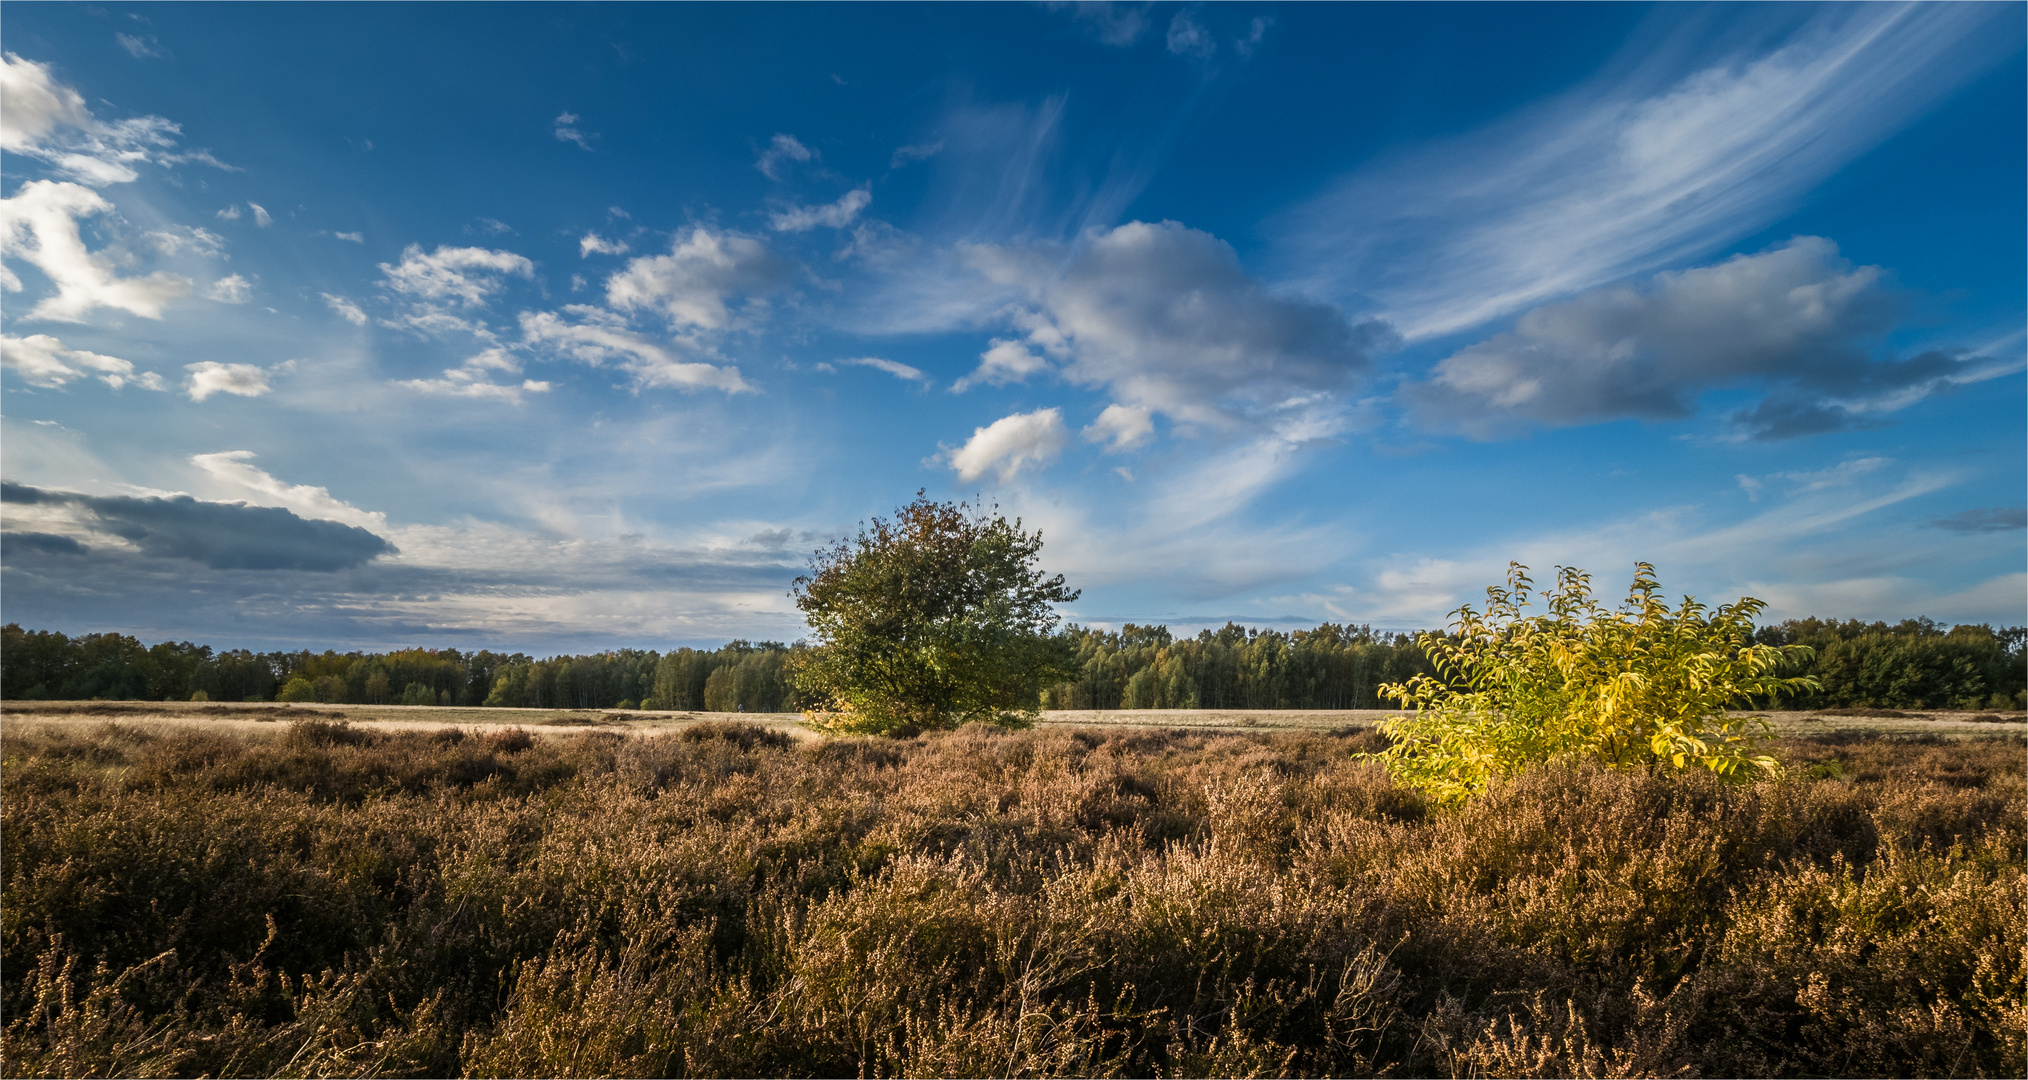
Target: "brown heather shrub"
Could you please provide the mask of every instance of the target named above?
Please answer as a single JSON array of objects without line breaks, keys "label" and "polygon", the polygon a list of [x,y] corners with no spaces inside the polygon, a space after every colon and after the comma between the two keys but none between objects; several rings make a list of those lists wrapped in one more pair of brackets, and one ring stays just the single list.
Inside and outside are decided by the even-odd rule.
[{"label": "brown heather shrub", "polygon": [[6,739],[0,791],[0,987],[6,1075],[746,1075],[2021,1075],[2024,1067],[2024,740],[1836,737],[1780,743],[1787,779],[1738,787],[1704,775],[1553,766],[1497,786],[1461,811],[1439,813],[1352,754],[1376,748],[1370,731],[1299,734],[965,729],[948,734],[802,745],[759,725],[705,724],[677,736],[388,734],[308,720],[257,737],[121,727],[29,730]]}]

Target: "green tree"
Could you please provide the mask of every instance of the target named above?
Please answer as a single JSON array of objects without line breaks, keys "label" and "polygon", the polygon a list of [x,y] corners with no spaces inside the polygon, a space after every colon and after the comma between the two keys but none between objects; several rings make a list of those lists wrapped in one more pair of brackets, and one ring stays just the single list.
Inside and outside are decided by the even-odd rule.
[{"label": "green tree", "polygon": [[1490,587],[1484,616],[1467,604],[1454,612],[1450,632],[1417,635],[1440,677],[1421,675],[1380,689],[1416,714],[1382,723],[1394,745],[1377,755],[1397,778],[1446,803],[1461,803],[1500,777],[1561,754],[1591,756],[1611,766],[1700,767],[1728,777],[1744,777],[1749,767],[1772,774],[1779,766],[1755,749],[1771,732],[1762,718],[1730,716],[1726,709],[1817,688],[1814,678],[1780,678],[1776,672],[1808,655],[1807,647],[1755,644],[1752,619],[1765,605],[1751,596],[1711,611],[1687,597],[1673,612],[1663,600],[1651,565],[1640,563],[1623,608],[1609,612],[1592,602],[1588,573],[1559,567],[1557,586],[1546,595],[1548,614],[1523,617],[1532,583],[1520,564],[1510,564],[1507,588]]},{"label": "green tree", "polygon": [[853,538],[813,554],[810,575],[798,578],[791,593],[814,633],[816,647],[798,654],[793,677],[813,724],[841,733],[873,734],[953,727],[975,719],[1023,727],[1036,716],[1041,684],[1076,673],[1071,652],[1052,632],[1058,620],[1052,605],[1074,601],[1080,593],[1037,568],[1042,536],[967,504],[936,503],[920,493],[890,521],[876,517]]}]

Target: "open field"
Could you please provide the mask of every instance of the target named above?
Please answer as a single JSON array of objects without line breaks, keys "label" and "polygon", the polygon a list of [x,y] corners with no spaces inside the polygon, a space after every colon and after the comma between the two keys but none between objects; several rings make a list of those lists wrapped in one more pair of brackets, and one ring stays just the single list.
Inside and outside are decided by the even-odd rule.
[{"label": "open field", "polygon": [[10,710],[1,746],[0,1053],[7,1075],[1812,1075],[2020,1075],[2028,1058],[2023,966],[2028,928],[2028,745],[2012,725],[1966,725],[1968,734],[1839,732],[1777,741],[1785,779],[1733,786],[1706,775],[1550,766],[1498,787],[1459,812],[1437,812],[1355,755],[1382,742],[1328,713],[1305,730],[1046,727],[1014,734],[979,728],[909,739],[795,740],[785,725],[652,719],[591,726],[565,712],[482,726],[445,710],[149,708],[132,714]]},{"label": "open field", "polygon": [[[73,702],[10,701],[0,708],[0,732],[29,721],[70,725],[104,723],[194,724],[219,729],[266,730],[297,719],[343,720],[359,727],[393,732],[459,727],[482,731],[518,726],[562,733],[601,730],[635,734],[666,734],[701,723],[731,721],[754,723],[801,738],[817,738],[796,713],[716,713],[700,711],[627,711],[584,709],[521,709],[429,706],[99,701]],[[1192,710],[1048,711],[1038,723],[1044,728],[1199,730],[1326,731],[1349,726],[1368,726],[1399,713],[1392,710]],[[1779,735],[1808,735],[1841,732],[1938,734],[1952,737],[2028,731],[2028,712],[1869,709],[1810,712],[1762,711]]]}]

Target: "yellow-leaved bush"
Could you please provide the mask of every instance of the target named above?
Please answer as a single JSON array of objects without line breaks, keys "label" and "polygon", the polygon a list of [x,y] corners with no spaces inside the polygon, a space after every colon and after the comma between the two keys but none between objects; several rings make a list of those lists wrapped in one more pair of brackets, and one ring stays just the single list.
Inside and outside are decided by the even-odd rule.
[{"label": "yellow-leaved bush", "polygon": [[1393,745],[1376,755],[1397,779],[1444,803],[1461,804],[1497,778],[1516,774],[1531,764],[1566,755],[1592,757],[1610,766],[1700,768],[1734,779],[1779,772],[1777,761],[1756,749],[1772,732],[1763,717],[1729,715],[1728,709],[1817,687],[1814,679],[1780,677],[1786,663],[1809,656],[1807,647],[1754,644],[1754,618],[1766,605],[1750,596],[1712,610],[1688,597],[1673,611],[1663,599],[1652,565],[1640,563],[1623,607],[1609,611],[1594,603],[1587,572],[1559,566],[1556,587],[1544,596],[1548,613],[1523,616],[1533,584],[1524,565],[1511,563],[1506,587],[1489,587],[1484,615],[1468,604],[1454,611],[1447,632],[1417,635],[1440,677],[1421,676],[1379,688],[1414,714],[1382,722]]}]

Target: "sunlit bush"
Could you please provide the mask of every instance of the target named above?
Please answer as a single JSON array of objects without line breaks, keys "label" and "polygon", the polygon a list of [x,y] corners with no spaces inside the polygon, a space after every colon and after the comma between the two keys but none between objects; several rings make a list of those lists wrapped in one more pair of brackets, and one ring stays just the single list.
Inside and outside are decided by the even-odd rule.
[{"label": "sunlit bush", "polygon": [[1484,790],[1490,781],[1555,757],[1573,754],[1619,767],[1657,764],[1700,768],[1724,776],[1775,773],[1777,762],[1756,748],[1771,732],[1762,718],[1729,716],[1727,708],[1817,687],[1815,679],[1778,677],[1783,663],[1809,654],[1805,647],[1755,644],[1753,618],[1766,605],[1751,596],[1712,611],[1687,596],[1675,611],[1662,599],[1652,566],[1640,563],[1623,607],[1606,611],[1592,600],[1588,573],[1561,567],[1544,615],[1523,615],[1532,584],[1523,565],[1510,564],[1507,587],[1488,587],[1485,614],[1466,604],[1453,613],[1449,632],[1417,635],[1439,672],[1380,689],[1416,714],[1383,724],[1395,743],[1378,756],[1398,779],[1452,805]]}]

